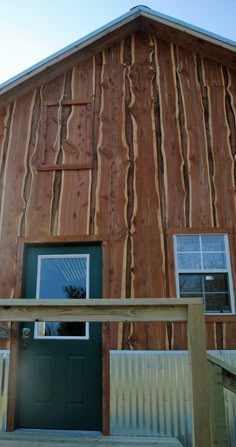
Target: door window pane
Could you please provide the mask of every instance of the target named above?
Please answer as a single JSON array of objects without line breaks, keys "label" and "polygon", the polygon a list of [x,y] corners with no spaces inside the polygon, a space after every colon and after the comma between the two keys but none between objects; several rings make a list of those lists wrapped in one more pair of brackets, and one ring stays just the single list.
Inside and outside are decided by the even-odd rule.
[{"label": "door window pane", "polygon": [[[89,268],[89,255],[43,255],[38,257],[37,287],[36,298],[41,299],[85,299],[89,297],[89,292],[88,288],[89,280],[88,276]],[[88,323],[82,322],[44,322],[35,324],[35,336],[47,338],[88,338]]]}]

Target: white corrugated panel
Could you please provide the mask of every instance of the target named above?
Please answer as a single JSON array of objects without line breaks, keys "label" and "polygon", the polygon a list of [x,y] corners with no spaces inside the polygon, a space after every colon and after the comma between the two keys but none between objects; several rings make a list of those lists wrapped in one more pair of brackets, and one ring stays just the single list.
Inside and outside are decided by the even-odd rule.
[{"label": "white corrugated panel", "polygon": [[[189,365],[187,352],[180,351],[111,351],[110,356],[111,363],[110,378],[111,395],[110,400],[110,420],[111,434],[115,435],[166,436],[172,436],[178,438],[185,447],[191,447],[192,441],[191,396]],[[236,443],[235,431],[236,419],[236,395],[226,390],[225,397],[228,417],[231,446],[235,447]],[[212,354],[222,358],[229,363],[236,366],[236,351],[213,351]]]}]

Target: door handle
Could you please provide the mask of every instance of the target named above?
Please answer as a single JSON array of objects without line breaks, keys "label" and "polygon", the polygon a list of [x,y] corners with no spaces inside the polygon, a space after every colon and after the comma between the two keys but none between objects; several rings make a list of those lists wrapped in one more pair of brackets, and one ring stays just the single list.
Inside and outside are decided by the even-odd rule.
[{"label": "door handle", "polygon": [[22,330],[22,339],[29,339],[30,337],[30,335],[31,329],[27,327],[24,327]]}]

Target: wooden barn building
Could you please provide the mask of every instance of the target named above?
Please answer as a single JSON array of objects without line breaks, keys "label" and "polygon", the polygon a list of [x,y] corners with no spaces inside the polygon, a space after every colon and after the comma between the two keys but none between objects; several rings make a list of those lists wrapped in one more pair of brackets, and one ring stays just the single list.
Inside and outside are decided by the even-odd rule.
[{"label": "wooden barn building", "polygon": [[[130,298],[172,298],[179,299],[204,297],[207,349],[218,351],[234,351],[236,347],[235,297],[236,293],[236,50],[235,43],[160,14],[144,6],[138,6],[119,18],[45,60],[0,86],[0,298],[117,298],[123,300]],[[84,430],[111,432],[110,393],[112,377],[109,373],[109,353],[129,354],[132,362],[136,351],[140,362],[147,352],[182,351],[187,349],[186,323],[180,322],[125,322],[103,323],[65,323],[39,321],[35,323],[12,323],[10,337],[1,339],[0,349],[10,351],[7,430],[18,428]],[[135,368],[129,375],[135,381]]]}]

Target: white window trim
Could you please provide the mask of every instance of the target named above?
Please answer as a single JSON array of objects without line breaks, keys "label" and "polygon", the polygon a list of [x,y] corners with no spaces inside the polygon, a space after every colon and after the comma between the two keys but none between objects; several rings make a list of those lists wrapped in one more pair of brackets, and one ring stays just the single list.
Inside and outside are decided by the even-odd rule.
[{"label": "white window trim", "polygon": [[[85,258],[86,260],[86,299],[89,299],[89,283],[90,285],[89,277],[90,267],[89,269],[90,263],[90,254],[61,254],[49,255],[38,255],[37,275],[36,294],[36,299],[41,299],[39,295],[40,287],[40,283],[41,263],[42,259],[55,258]],[[38,335],[39,329],[39,322],[35,322],[34,327],[34,339],[47,340],[89,340],[90,333],[89,322],[85,322],[85,336],[50,336]]]},{"label": "white window trim", "polygon": [[[234,291],[233,287],[231,267],[229,246],[228,239],[228,235],[223,233],[180,233],[173,235],[174,245],[174,250],[175,272],[175,277],[177,297],[179,299],[181,299],[180,295],[179,282],[179,274],[184,273],[199,273],[204,274],[204,272],[214,273],[227,273],[228,275],[229,290],[230,298],[230,302],[231,312],[205,312],[206,315],[215,315],[219,316],[220,315],[225,316],[235,314],[235,306]],[[180,236],[224,236],[225,251],[226,259],[226,263],[227,269],[211,269],[207,270],[199,269],[192,269],[188,271],[178,268],[177,245],[177,238]]]}]

